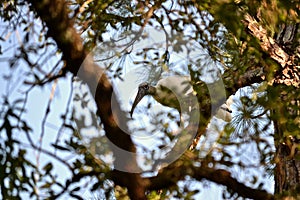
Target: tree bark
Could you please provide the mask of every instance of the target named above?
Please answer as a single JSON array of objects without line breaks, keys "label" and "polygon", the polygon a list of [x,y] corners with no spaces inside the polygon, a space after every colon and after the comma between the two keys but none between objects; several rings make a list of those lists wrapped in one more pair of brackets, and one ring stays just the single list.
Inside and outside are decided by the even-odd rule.
[{"label": "tree bark", "polygon": [[[295,119],[299,118],[299,96],[297,96],[297,92],[294,94],[295,98],[286,98],[285,91],[283,91],[284,93],[280,95],[279,100],[284,103],[285,108],[275,109],[274,114],[275,118],[274,122],[275,138],[274,136],[276,150],[275,159],[276,166],[274,174],[275,180],[275,193],[285,196],[295,196],[299,197],[298,192],[300,188],[300,153],[299,148],[300,141],[298,137],[300,129],[298,126],[297,135],[288,135],[289,131],[286,124],[281,122],[280,117],[283,116],[288,119]],[[295,37],[300,30],[298,24],[283,24],[280,30],[276,42],[291,56],[293,62],[288,64],[290,65],[280,73],[276,73],[276,78],[283,80],[288,76],[292,79],[298,81],[299,75],[298,71],[299,69],[299,57],[297,57],[300,47],[299,38]],[[284,83],[284,80],[279,83]]]},{"label": "tree bark", "polygon": [[[263,27],[252,17],[248,13],[245,16],[244,24],[247,28],[250,34],[257,38],[263,51],[267,52],[271,58],[275,60],[282,68],[278,69],[273,80],[269,80],[271,84],[275,83],[276,84],[282,84],[290,86],[299,87],[300,83],[300,75],[299,77],[300,68],[299,63],[297,63],[298,58],[297,58],[296,54],[299,49],[295,51],[291,54],[287,53],[287,45],[294,42],[298,42],[296,36],[299,30],[297,24],[294,24],[294,28],[284,29],[288,32],[280,33],[281,37],[277,37],[277,41],[271,37],[267,36],[267,30]],[[282,39],[282,42],[278,41],[278,40]]]},{"label": "tree bark", "polygon": [[[111,177],[116,184],[127,187],[130,198],[140,200],[146,199],[145,190],[147,184],[147,180],[141,178],[140,174],[136,173],[132,173],[132,171],[138,171],[138,166],[135,155],[135,146],[128,132],[122,130],[120,127],[127,128],[126,124],[127,120],[125,113],[121,111],[119,104],[111,101],[114,94],[113,88],[103,70],[93,62],[92,56],[89,56],[89,52],[84,48],[82,39],[75,29],[74,21],[69,15],[67,2],[62,0],[41,1],[37,0],[29,0],[33,9],[46,25],[48,29],[48,36],[53,38],[55,40],[58,47],[62,51],[65,64],[63,73],[70,72],[75,75],[79,75],[82,80],[88,84],[92,94],[95,94],[95,98],[99,116],[101,119],[101,123],[103,123],[106,135],[110,140],[112,144],[116,146],[116,148],[112,148],[115,158],[114,165],[118,167],[113,171]],[[125,155],[121,152],[133,152]]]},{"label": "tree bark", "polygon": [[[297,134],[289,135],[289,129],[286,120],[299,118],[299,111],[290,109],[291,104],[299,103],[300,102],[293,99],[285,103],[283,108],[276,109],[273,111],[274,121],[274,140],[276,151],[275,157],[275,161],[276,167],[274,172],[275,184],[275,193],[280,194],[284,196],[296,196],[300,188],[300,154],[299,147],[300,141],[298,137],[299,133],[299,128],[298,126]],[[283,102],[288,101],[283,94],[279,99]],[[284,120],[281,119],[282,116]]]},{"label": "tree bark", "polygon": [[232,177],[231,173],[226,170],[222,169],[217,169],[211,168],[202,163],[200,167],[197,167],[192,164],[188,165],[191,161],[197,159],[192,154],[191,156],[188,152],[179,159],[165,168],[162,169],[156,177],[150,178],[151,184],[149,185],[149,189],[156,190],[164,188],[168,188],[176,185],[179,180],[183,180],[187,175],[192,177],[197,180],[202,181],[200,180],[205,179],[213,182],[219,184],[226,186],[231,191],[239,195],[239,196],[251,199],[264,200],[269,200],[274,199],[274,195],[270,194],[264,190],[259,189],[255,189],[247,186]]}]

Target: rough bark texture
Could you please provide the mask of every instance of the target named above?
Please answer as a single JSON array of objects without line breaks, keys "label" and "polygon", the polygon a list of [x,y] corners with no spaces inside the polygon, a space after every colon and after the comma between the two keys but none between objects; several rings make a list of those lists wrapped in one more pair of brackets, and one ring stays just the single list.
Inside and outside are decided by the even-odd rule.
[{"label": "rough bark texture", "polygon": [[[276,165],[275,172],[275,193],[280,194],[284,196],[297,196],[299,192],[300,186],[300,154],[299,147],[300,141],[298,136],[299,134],[299,127],[296,135],[288,135],[289,131],[288,131],[286,123],[283,123],[282,120],[274,120],[275,134],[275,144],[276,150],[275,161]],[[295,119],[299,118],[299,112],[289,108],[290,105],[299,107],[299,101],[292,100],[286,103],[286,107],[273,111],[275,116],[279,114],[283,114],[291,119]],[[280,100],[286,101],[285,95],[281,95]]]},{"label": "rough bark texture", "polygon": [[[298,90],[300,82],[299,73],[300,75],[299,56],[300,44],[298,36],[299,32],[299,24],[283,24],[281,27],[276,40],[268,36],[267,31],[252,17],[246,14],[244,23],[251,34],[258,39],[259,39],[261,48],[269,54],[271,58],[272,58],[279,63],[281,67],[275,73],[274,81],[272,79],[272,84],[277,85],[281,84],[292,87],[296,90]],[[275,142],[276,152],[275,161],[276,165],[275,172],[275,193],[285,195],[295,195],[295,193],[300,187],[300,152],[298,151],[299,141],[297,137],[293,136],[287,136],[286,131],[285,124],[281,123],[275,118],[274,122],[275,132]],[[292,118],[299,117],[299,113],[295,113],[287,108],[282,108],[284,109],[274,111],[277,117],[283,114],[288,114],[288,118]],[[291,103],[297,103],[299,99],[290,99]],[[281,96],[280,101],[284,102],[287,100],[282,97]],[[288,106],[288,103],[284,104]]]},{"label": "rough bark texture", "polygon": [[296,39],[297,29],[298,25],[295,24],[293,28],[286,29],[287,32],[279,34],[284,36],[277,38],[282,39],[282,43],[280,43],[271,37],[268,36],[267,32],[254,18],[247,14],[245,17],[244,23],[250,33],[260,41],[260,45],[262,49],[268,53],[275,61],[279,63],[281,67],[276,73],[276,75],[272,81],[272,83],[289,85],[294,86],[298,88],[300,83],[300,78],[299,74],[300,70],[300,65],[295,62],[297,59],[296,54],[288,54],[279,44],[286,44],[292,42]]},{"label": "rough bark texture", "polygon": [[295,195],[300,188],[300,160],[299,162],[300,152],[295,148],[298,148],[294,145],[300,145],[295,143],[294,142],[292,138],[286,138],[289,140],[284,143],[279,143],[277,146],[276,162],[275,177],[275,193],[279,194],[288,195]]},{"label": "rough bark texture", "polygon": [[[276,163],[275,178],[275,193],[285,195],[293,196],[297,196],[299,191],[300,185],[300,163],[299,140],[298,136],[291,136],[286,134],[287,130],[285,125],[275,121],[275,130],[276,138],[280,141],[275,141],[276,147],[276,155],[275,159]],[[277,37],[277,41],[292,59],[288,66],[284,67],[281,73],[277,73],[276,77],[280,81],[277,83],[286,83],[288,86],[290,82],[292,85],[298,87],[300,82],[299,81],[299,56],[299,51],[300,47],[299,38],[297,38],[297,35],[300,30],[298,24],[283,24]],[[295,99],[289,99],[289,102],[286,102],[285,107],[283,112],[291,119],[299,118],[299,114],[297,110],[293,109],[294,105],[299,108],[299,100],[295,94]],[[284,103],[286,100],[285,95],[281,95],[281,99]],[[298,127],[298,131],[297,135],[299,135],[300,126]],[[287,79],[292,81],[286,82]],[[292,84],[296,82],[299,84]]]}]

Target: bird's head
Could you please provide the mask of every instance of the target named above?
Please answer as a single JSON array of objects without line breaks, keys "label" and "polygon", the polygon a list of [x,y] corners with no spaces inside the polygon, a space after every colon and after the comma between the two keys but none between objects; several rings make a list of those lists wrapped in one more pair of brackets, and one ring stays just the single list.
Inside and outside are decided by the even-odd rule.
[{"label": "bird's head", "polygon": [[144,96],[149,95],[154,95],[156,91],[156,88],[150,85],[150,84],[146,82],[139,84],[138,92],[133,104],[130,112],[130,116],[132,117],[132,115],[134,111],[134,110],[137,105],[142,99]]}]

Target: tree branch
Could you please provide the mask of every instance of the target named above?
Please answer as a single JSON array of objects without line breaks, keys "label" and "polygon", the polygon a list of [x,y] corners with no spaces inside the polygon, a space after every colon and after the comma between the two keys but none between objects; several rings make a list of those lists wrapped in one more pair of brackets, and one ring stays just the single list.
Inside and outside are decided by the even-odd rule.
[{"label": "tree branch", "polygon": [[225,170],[221,169],[214,169],[206,167],[198,167],[200,168],[196,168],[192,171],[196,174],[193,177],[197,179],[197,180],[206,179],[222,185],[226,186],[239,195],[239,196],[247,198],[260,200],[263,199],[267,200],[272,199],[274,199],[273,195],[272,195],[268,193],[264,190],[256,189],[251,188],[241,183],[231,176],[231,173]]},{"label": "tree branch", "polygon": [[276,61],[283,67],[285,67],[285,65],[290,64],[290,56],[277,44],[273,38],[267,36],[267,31],[252,17],[248,14],[246,14],[243,22],[246,26],[252,35],[259,39],[261,48],[265,51],[269,53],[271,57],[272,58]]},{"label": "tree branch", "polygon": [[148,187],[148,189],[155,190],[161,189],[168,188],[172,186],[176,186],[178,180],[183,180],[185,176],[189,175],[190,176],[200,181],[204,179],[226,186],[235,193],[242,197],[259,200],[262,199],[269,200],[274,199],[274,196],[268,193],[264,190],[251,188],[241,183],[231,176],[231,173],[225,170],[221,169],[215,169],[204,166],[196,167],[191,164],[191,158],[187,158],[185,155],[167,167],[162,169],[157,176],[149,179],[151,183]]},{"label": "tree branch", "polygon": [[291,56],[287,53],[279,46],[275,40],[267,35],[267,30],[263,27],[252,17],[248,14],[246,14],[243,22],[245,26],[246,26],[250,33],[252,35],[258,39],[259,39],[261,48],[270,55],[270,57],[280,64],[281,68],[274,79],[271,81],[273,82],[281,84],[290,85],[297,87],[299,87],[300,83],[300,78],[299,74],[300,66],[296,66],[294,62],[294,56]]},{"label": "tree branch", "polygon": [[33,9],[46,25],[48,29],[48,36],[53,38],[55,40],[58,47],[62,51],[65,64],[64,73],[69,72],[79,76],[84,81],[88,84],[92,94],[95,94],[95,98],[98,110],[98,113],[104,126],[106,135],[114,145],[126,152],[133,152],[128,156],[124,157],[124,155],[114,148],[111,149],[114,151],[115,161],[114,165],[120,170],[115,170],[112,177],[115,182],[128,188],[128,192],[132,200],[133,199],[146,199],[145,194],[145,189],[146,181],[141,178],[139,174],[129,173],[133,170],[138,170],[138,166],[136,162],[135,151],[135,147],[128,132],[120,130],[119,126],[127,128],[127,119],[125,115],[121,110],[117,101],[112,103],[111,98],[114,94],[113,88],[103,70],[93,62],[92,56],[88,56],[89,52],[84,48],[82,40],[74,27],[74,20],[69,17],[69,13],[66,1],[60,0],[45,1],[33,0],[29,0],[32,9]]},{"label": "tree branch", "polygon": [[[261,68],[255,68],[255,69],[247,71],[245,74],[237,76],[233,76],[234,72],[232,72],[232,69],[228,69],[223,75],[223,79],[226,89],[228,96],[235,94],[236,91],[241,88],[248,86],[250,86],[256,83],[263,83],[261,82],[266,81],[265,78],[266,75],[265,75]],[[227,77],[231,78],[229,79],[229,81]]]}]

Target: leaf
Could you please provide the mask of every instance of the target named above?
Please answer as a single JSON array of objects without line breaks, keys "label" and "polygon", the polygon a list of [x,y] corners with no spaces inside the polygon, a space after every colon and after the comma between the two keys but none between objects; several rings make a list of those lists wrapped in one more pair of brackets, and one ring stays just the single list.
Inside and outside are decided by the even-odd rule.
[{"label": "leaf", "polygon": [[80,187],[79,186],[75,187],[73,190],[72,188],[72,192],[77,191],[81,190],[80,189]]},{"label": "leaf", "polygon": [[52,183],[46,182],[48,183],[46,183],[39,188],[46,189],[50,188],[53,184],[54,183]]},{"label": "leaf", "polygon": [[100,187],[100,186],[99,182],[95,182],[97,183],[94,183],[91,189],[91,191],[95,191],[99,189]]},{"label": "leaf", "polygon": [[23,130],[27,133],[30,131],[32,131],[32,128],[28,126],[26,122],[24,121],[23,121],[21,129]]},{"label": "leaf", "polygon": [[43,169],[45,172],[45,174],[49,174],[50,172],[53,168],[53,166],[51,162],[50,162],[44,166]]},{"label": "leaf", "polygon": [[71,150],[67,148],[56,144],[52,144],[52,146],[59,150],[65,151],[69,151]]}]

